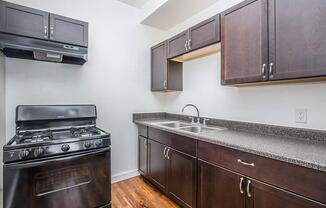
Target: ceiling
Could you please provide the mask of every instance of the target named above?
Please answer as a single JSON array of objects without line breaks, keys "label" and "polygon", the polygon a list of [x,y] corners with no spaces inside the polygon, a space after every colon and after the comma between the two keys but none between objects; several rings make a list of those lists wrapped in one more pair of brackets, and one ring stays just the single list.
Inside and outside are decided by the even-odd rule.
[{"label": "ceiling", "polygon": [[124,3],[125,3],[129,5],[137,8],[141,8],[145,3],[149,1],[150,0],[117,0]]},{"label": "ceiling", "polygon": [[164,30],[168,30],[189,18],[212,5],[219,0],[117,0],[139,9],[141,14],[141,23],[145,25],[151,26],[156,28]]},{"label": "ceiling", "polygon": [[203,10],[207,8],[217,2],[219,0],[165,0],[159,7],[152,9],[154,11],[149,12],[143,19],[141,23],[147,25],[161,29],[166,30],[170,29],[180,23],[193,16]]}]

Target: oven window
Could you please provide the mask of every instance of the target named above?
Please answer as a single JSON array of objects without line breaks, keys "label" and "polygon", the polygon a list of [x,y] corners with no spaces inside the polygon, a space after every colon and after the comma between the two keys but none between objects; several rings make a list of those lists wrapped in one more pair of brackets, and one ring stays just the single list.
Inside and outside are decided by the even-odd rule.
[{"label": "oven window", "polygon": [[41,196],[60,191],[68,189],[87,184],[91,182],[91,172],[88,167],[80,166],[71,166],[65,168],[57,169],[53,171],[49,171],[37,174],[34,178],[35,182],[35,196]]}]

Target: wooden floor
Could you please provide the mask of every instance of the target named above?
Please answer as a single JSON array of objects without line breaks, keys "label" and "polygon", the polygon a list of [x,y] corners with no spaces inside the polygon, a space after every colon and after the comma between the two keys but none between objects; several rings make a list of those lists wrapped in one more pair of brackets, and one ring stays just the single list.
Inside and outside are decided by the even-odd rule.
[{"label": "wooden floor", "polygon": [[112,185],[112,208],[180,208],[175,203],[170,200],[164,195],[156,190],[148,183],[144,181],[144,179],[140,177],[135,177],[127,180],[116,183]]}]

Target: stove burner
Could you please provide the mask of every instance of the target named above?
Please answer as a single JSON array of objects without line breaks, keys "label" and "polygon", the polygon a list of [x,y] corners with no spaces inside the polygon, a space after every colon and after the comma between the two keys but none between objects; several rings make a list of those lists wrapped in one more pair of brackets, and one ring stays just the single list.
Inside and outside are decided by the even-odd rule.
[{"label": "stove burner", "polygon": [[84,127],[78,128],[72,127],[70,130],[71,134],[75,137],[85,137],[97,135],[99,135],[102,133],[99,130],[94,127]]},{"label": "stove burner", "polygon": [[30,131],[23,132],[18,134],[18,140],[16,141],[18,144],[25,143],[31,143],[40,142],[49,141],[53,139],[52,131],[50,130],[45,130],[43,131],[32,132]]}]

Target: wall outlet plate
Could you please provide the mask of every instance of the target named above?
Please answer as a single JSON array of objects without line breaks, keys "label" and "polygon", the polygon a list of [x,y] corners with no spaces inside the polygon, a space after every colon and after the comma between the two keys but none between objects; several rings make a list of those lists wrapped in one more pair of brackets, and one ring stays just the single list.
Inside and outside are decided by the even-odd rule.
[{"label": "wall outlet plate", "polygon": [[307,109],[296,109],[295,112],[295,122],[298,123],[305,123],[306,125],[307,121]]}]

